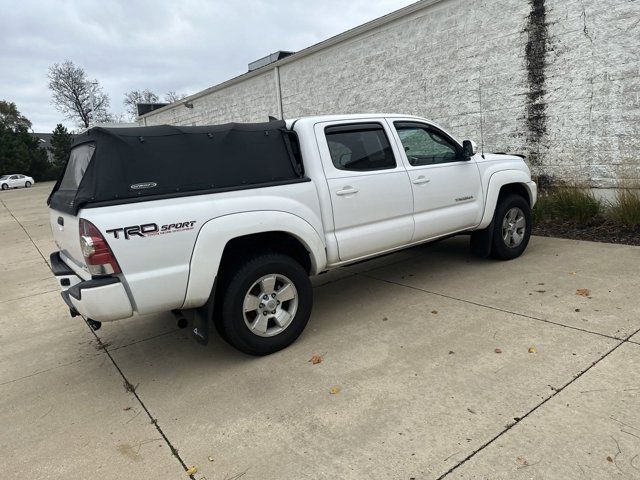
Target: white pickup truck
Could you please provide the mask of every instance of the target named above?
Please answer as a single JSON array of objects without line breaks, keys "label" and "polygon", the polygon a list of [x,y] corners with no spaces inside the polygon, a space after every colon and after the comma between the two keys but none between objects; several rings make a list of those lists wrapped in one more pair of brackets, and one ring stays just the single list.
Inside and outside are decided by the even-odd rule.
[{"label": "white pickup truck", "polygon": [[51,226],[59,250],[51,255],[51,264],[72,315],[82,315],[95,329],[103,322],[166,311],[193,318],[195,335],[205,344],[211,323],[231,345],[248,354],[265,355],[286,347],[298,337],[307,324],[313,306],[310,277],[344,265],[455,234],[471,233],[471,248],[476,254],[507,260],[520,256],[528,244],[531,229],[530,210],[536,200],[537,188],[522,157],[503,154],[480,154],[472,141],[461,142],[427,119],[404,115],[365,114],[312,117],[262,123],[191,127],[94,128],[77,138],[68,163],[49,198]]}]

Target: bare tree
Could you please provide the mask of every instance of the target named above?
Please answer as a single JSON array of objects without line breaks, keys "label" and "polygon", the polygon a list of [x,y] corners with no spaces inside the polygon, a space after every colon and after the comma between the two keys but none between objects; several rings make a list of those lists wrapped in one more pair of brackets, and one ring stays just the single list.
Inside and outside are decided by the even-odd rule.
[{"label": "bare tree", "polygon": [[187,95],[183,93],[177,93],[174,91],[169,91],[165,94],[164,98],[165,102],[170,103],[171,103],[183,100]]},{"label": "bare tree", "polygon": [[158,95],[151,91],[147,89],[141,91],[139,90],[133,90],[125,94],[123,102],[127,113],[131,119],[135,119],[138,115],[137,110],[137,103],[158,103],[159,99]]},{"label": "bare tree", "polygon": [[49,88],[52,92],[52,102],[57,109],[69,118],[85,128],[89,127],[92,120],[101,122],[110,120],[111,116],[108,111],[110,101],[108,96],[102,89],[97,80],[89,80],[83,68],[66,59],[63,63],[51,65],[48,72]]}]

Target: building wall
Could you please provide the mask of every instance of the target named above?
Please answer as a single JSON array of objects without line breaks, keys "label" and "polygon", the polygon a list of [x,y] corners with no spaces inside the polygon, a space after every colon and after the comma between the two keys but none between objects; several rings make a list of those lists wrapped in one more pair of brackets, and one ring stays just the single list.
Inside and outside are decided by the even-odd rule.
[{"label": "building wall", "polygon": [[[263,74],[253,77],[229,87],[209,93],[194,100],[186,99],[146,115],[142,118],[140,124],[149,125],[165,124],[190,126],[216,123],[233,122],[267,121],[269,115],[277,116],[278,111],[274,75],[272,70],[266,70]],[[188,108],[183,104],[187,102],[193,104],[193,108]]]},{"label": "building wall", "polygon": [[[303,115],[366,112],[396,112],[420,115],[434,120],[460,138],[483,139],[485,151],[517,152],[526,154],[534,172],[544,181],[573,183],[596,187],[640,186],[640,21],[640,0],[444,0],[436,3],[424,2],[425,7],[359,35],[304,56],[293,57],[278,64],[283,114],[286,119]],[[147,124],[167,123],[184,125],[242,121],[265,121],[268,115],[278,116],[275,70],[266,66],[263,73],[217,90],[216,86],[193,97],[193,110],[178,103],[143,117]]]}]

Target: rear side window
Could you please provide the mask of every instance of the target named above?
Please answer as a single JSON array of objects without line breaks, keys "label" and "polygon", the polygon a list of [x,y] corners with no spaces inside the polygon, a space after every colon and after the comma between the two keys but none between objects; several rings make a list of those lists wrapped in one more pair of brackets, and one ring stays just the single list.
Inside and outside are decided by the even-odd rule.
[{"label": "rear side window", "polygon": [[59,190],[77,190],[95,150],[95,143],[86,143],[74,147],[71,151],[69,160],[62,180],[59,187]]},{"label": "rear side window", "polygon": [[396,167],[396,162],[386,134],[381,124],[374,123],[355,124],[326,127],[325,132],[333,164],[337,169],[351,171],[366,171],[392,169]]}]

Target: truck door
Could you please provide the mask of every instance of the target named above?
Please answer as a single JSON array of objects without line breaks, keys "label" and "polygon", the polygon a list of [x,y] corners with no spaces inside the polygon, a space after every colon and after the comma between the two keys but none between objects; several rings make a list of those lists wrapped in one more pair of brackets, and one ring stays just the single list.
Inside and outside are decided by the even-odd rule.
[{"label": "truck door", "polygon": [[449,234],[477,226],[483,213],[483,198],[479,170],[475,161],[464,157],[461,145],[443,131],[432,125],[413,121],[394,121],[395,135],[410,178],[414,199],[414,214],[415,228],[412,241],[419,241]]},{"label": "truck door", "polygon": [[340,260],[347,261],[394,248],[409,243],[413,233],[413,201],[410,181],[402,162],[395,142],[390,141],[390,129],[384,120],[376,121],[326,122],[317,124],[315,128],[330,195],[334,220],[334,228]]}]

